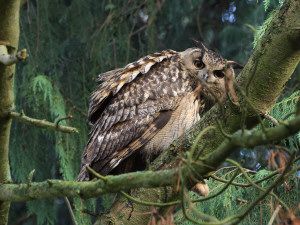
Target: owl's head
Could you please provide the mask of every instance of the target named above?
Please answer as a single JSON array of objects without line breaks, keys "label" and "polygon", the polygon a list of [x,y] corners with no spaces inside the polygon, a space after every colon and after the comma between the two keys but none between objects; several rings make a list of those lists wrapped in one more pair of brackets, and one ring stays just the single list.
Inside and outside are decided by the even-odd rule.
[{"label": "owl's head", "polygon": [[226,79],[225,75],[229,72],[234,76],[234,69],[243,67],[237,63],[233,61],[228,61],[215,52],[206,48],[203,44],[198,48],[190,48],[180,53],[181,62],[183,67],[187,70],[189,74],[199,80],[203,87],[203,93],[206,98],[216,103],[216,97],[218,102],[223,102],[226,98]]}]

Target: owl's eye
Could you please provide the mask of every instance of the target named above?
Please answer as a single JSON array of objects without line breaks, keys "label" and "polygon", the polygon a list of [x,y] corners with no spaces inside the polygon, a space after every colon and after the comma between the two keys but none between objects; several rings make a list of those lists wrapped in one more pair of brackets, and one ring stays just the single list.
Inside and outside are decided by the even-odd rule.
[{"label": "owl's eye", "polygon": [[194,65],[199,69],[203,69],[205,66],[205,64],[200,60],[198,59],[194,61]]},{"label": "owl's eye", "polygon": [[214,76],[218,78],[224,78],[225,75],[223,71],[221,70],[217,70],[213,71]]}]

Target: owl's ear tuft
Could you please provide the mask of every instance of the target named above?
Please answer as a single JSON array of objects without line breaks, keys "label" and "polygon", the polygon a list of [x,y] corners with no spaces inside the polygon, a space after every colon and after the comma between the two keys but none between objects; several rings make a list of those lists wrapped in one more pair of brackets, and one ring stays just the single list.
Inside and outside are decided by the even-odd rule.
[{"label": "owl's ear tuft", "polygon": [[207,48],[202,41],[196,40],[198,39],[191,38],[191,39],[197,48],[199,48],[203,50],[207,50]]},{"label": "owl's ear tuft", "polygon": [[244,67],[244,66],[234,61],[227,61],[227,64],[228,66],[233,68],[234,69],[243,69]]}]

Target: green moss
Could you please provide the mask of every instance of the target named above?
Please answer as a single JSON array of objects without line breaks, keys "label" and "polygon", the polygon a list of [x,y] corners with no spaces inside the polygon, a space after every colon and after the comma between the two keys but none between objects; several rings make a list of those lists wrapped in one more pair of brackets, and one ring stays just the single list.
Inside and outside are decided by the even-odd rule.
[{"label": "green moss", "polygon": [[257,47],[258,42],[259,44],[262,38],[269,29],[270,25],[272,22],[274,17],[277,15],[278,11],[279,10],[273,10],[265,21],[262,26],[259,26],[256,30],[254,35],[253,48]]}]

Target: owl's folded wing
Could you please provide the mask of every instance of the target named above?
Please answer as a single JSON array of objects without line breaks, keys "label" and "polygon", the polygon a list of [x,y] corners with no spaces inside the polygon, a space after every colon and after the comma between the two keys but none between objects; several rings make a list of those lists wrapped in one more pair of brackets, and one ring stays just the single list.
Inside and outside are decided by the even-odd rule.
[{"label": "owl's folded wing", "polygon": [[85,166],[89,166],[101,174],[106,175],[117,166],[122,161],[128,157],[145,144],[161,129],[164,127],[171,117],[172,110],[165,110],[167,111],[162,111],[149,116],[139,116],[129,120],[116,124],[106,131],[104,133],[99,130],[94,131],[94,133],[91,137],[84,153],[81,171],[78,177],[78,180],[86,180],[90,178]]}]

